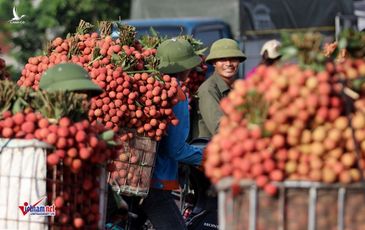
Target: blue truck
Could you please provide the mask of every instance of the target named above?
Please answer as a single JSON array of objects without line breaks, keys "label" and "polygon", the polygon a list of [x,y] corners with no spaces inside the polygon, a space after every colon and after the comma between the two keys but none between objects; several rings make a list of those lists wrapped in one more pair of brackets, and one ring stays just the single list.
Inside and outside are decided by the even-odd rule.
[{"label": "blue truck", "polygon": [[[191,18],[166,18],[160,19],[160,18],[145,20],[144,19],[126,20],[121,21],[118,23],[134,26],[136,29],[137,34],[136,35],[137,39],[144,35],[150,34],[150,29],[152,28],[162,36],[167,36],[165,37],[172,38],[181,35],[192,35],[195,39],[199,40],[203,43],[205,47],[209,47],[215,41],[222,38],[233,38],[233,36],[229,24],[219,19],[213,18],[205,18],[193,17]],[[213,71],[213,67],[209,65],[207,73],[207,78]],[[116,29],[112,34],[112,37],[118,37],[119,35]],[[208,53],[208,48],[204,54],[207,55]],[[243,68],[241,65],[241,69]]]},{"label": "blue truck", "polygon": [[157,31],[160,35],[170,37],[175,37],[181,35],[192,35],[196,39],[200,40],[204,45],[208,47],[216,40],[222,38],[233,38],[233,36],[229,24],[219,19],[215,18],[208,18],[190,17],[188,18],[157,18],[145,20],[146,19],[136,19],[124,20],[120,23],[130,25],[136,27],[137,34],[137,38],[141,36],[149,34],[151,28]]},{"label": "blue truck", "polygon": [[310,30],[322,32],[326,34],[334,37],[336,31],[335,18],[339,15],[354,15],[354,0],[305,0],[280,0],[276,1],[268,0],[227,0],[223,1],[219,0],[187,0],[183,1],[175,0],[133,0],[131,3],[130,20],[123,20],[122,23],[128,24],[136,27],[137,32],[137,36],[143,35],[152,27],[162,35],[166,35],[170,37],[178,35],[193,35],[194,38],[201,40],[206,47],[210,47],[213,41],[222,38],[232,38],[238,41],[242,50],[246,53],[247,59],[240,67],[240,76],[243,77],[245,72],[250,71],[260,60],[260,50],[263,43],[270,39],[280,39],[280,33],[284,31],[289,32],[301,32]]}]

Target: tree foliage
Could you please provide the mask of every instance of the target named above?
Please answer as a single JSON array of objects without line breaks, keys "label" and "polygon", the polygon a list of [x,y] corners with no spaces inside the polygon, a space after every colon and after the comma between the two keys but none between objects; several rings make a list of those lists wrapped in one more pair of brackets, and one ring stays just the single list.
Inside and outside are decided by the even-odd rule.
[{"label": "tree foliage", "polygon": [[[66,36],[67,33],[74,32],[78,24],[81,19],[95,24],[99,21],[106,20],[116,20],[129,18],[130,0],[106,0],[102,1],[94,0],[22,0],[15,1],[0,0],[0,31],[5,34],[6,40],[2,42],[7,42],[12,46],[11,54],[20,64],[24,64],[29,57],[41,54],[47,43],[51,40],[58,36]],[[23,19],[24,23],[13,24],[7,21],[13,17],[12,9],[15,3],[18,15],[27,15]]]}]

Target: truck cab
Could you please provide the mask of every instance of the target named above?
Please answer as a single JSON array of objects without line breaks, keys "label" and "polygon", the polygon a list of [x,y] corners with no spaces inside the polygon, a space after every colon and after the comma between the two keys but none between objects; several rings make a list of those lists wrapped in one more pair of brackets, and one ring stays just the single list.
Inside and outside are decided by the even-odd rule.
[{"label": "truck cab", "polygon": [[[169,38],[172,38],[181,35],[190,35],[194,38],[201,41],[206,48],[207,48],[204,54],[207,55],[210,47],[213,42],[219,39],[224,38],[229,38],[233,39],[233,35],[230,28],[229,24],[220,19],[204,17],[187,17],[183,18],[164,18],[142,19],[138,19],[122,20],[117,23],[119,23],[134,26],[136,29],[137,34],[136,35],[137,39],[144,35],[148,35],[151,27],[163,37],[166,36]],[[205,77],[209,77],[214,71],[213,66],[208,65],[208,69]],[[112,32],[112,37],[115,38],[119,36],[117,29]]]},{"label": "truck cab", "polygon": [[[189,18],[163,18],[145,19],[123,20],[118,23],[130,25],[135,27],[137,32],[137,38],[141,36],[149,34],[150,27],[156,31],[162,36],[166,36],[170,38],[175,37],[181,35],[192,35],[196,39],[201,41],[205,46],[209,48],[212,43],[217,40],[223,38],[232,38],[233,36],[229,25],[220,19],[212,18],[194,17]],[[118,36],[116,30],[111,36]]]}]

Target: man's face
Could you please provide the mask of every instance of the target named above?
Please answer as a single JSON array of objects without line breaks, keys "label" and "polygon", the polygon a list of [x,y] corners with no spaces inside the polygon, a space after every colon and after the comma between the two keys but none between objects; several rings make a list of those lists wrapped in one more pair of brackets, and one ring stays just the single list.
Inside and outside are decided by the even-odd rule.
[{"label": "man's face", "polygon": [[227,80],[232,80],[230,79],[234,78],[238,71],[238,67],[240,63],[239,58],[221,58],[223,59],[218,59],[213,62],[213,66],[214,66],[216,72],[223,78]]}]

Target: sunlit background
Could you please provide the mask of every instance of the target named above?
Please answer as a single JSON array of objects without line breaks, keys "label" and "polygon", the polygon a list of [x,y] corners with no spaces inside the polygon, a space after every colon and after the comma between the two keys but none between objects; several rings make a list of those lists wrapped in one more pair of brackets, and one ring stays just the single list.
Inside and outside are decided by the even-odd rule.
[{"label": "sunlit background", "polygon": [[[13,76],[17,76],[29,57],[41,54],[46,48],[48,42],[58,36],[64,37],[69,33],[74,32],[81,18],[96,25],[97,21],[108,20],[113,21],[131,19],[142,19],[147,26],[149,18],[172,18],[203,17],[216,18],[228,24],[232,33],[233,38],[239,41],[248,58],[244,68],[249,69],[258,63],[260,57],[258,52],[264,41],[273,37],[278,37],[281,31],[307,30],[309,28],[320,31],[334,37],[337,30],[346,27],[355,27],[359,30],[365,29],[365,1],[341,0],[337,1],[327,0],[311,0],[303,1],[283,0],[279,1],[263,0],[234,0],[224,1],[224,5],[221,0],[202,0],[198,1],[192,0],[181,1],[175,0],[109,0],[105,1],[87,0],[56,0],[52,1],[40,0],[20,0],[14,1],[0,0],[0,37],[1,57],[5,59],[7,64],[11,70]],[[217,38],[207,34],[200,36],[196,34],[197,38],[201,40],[208,46]],[[22,23],[13,23],[9,22],[13,17],[13,10],[14,6],[18,16],[25,15],[22,19]],[[180,27],[173,33],[184,33]],[[171,36],[171,31],[161,32]],[[194,37],[196,32],[192,31]]]}]

